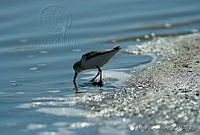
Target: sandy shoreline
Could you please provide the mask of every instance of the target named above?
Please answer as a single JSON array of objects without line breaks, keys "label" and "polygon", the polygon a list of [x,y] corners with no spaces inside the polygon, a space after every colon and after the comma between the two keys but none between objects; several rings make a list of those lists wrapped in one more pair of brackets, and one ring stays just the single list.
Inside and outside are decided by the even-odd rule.
[{"label": "sandy shoreline", "polygon": [[181,36],[162,42],[162,40],[139,46],[135,46],[132,50],[130,48],[130,53],[137,54],[152,54],[161,55],[160,59],[157,63],[143,69],[138,72],[134,73],[128,81],[128,86],[119,90],[112,91],[108,93],[104,93],[88,94],[74,100],[74,103],[94,112],[86,117],[108,117],[116,118],[125,117],[120,125],[123,124],[128,126],[129,130],[140,131],[146,131],[150,132],[155,130],[160,134],[173,132],[185,132],[183,133],[191,132],[196,135],[200,130],[200,64],[200,34],[193,34],[191,35]]},{"label": "sandy shoreline", "polygon": [[[132,52],[138,54],[138,53],[142,54],[155,53],[161,55],[164,62],[160,62],[150,67],[146,68],[142,71],[132,76],[132,77],[128,82],[131,86],[138,90],[142,89],[142,92],[137,95],[137,103],[139,110],[138,114],[142,114],[144,116],[148,116],[148,120],[149,119],[153,120],[148,124],[152,124],[159,125],[156,127],[167,130],[184,131],[196,131],[200,130],[199,124],[200,124],[200,34],[194,34],[192,35],[182,36],[172,40],[165,44],[154,44],[146,46],[142,46],[136,47]],[[144,110],[140,110],[141,107]]]},{"label": "sandy shoreline", "polygon": [[[158,89],[162,88],[162,90],[168,89],[179,90],[176,92],[182,92],[186,93],[190,91],[194,92],[195,91],[196,91],[198,96],[198,91],[200,87],[200,35],[198,34],[192,34],[194,35],[182,36],[174,40],[170,40],[169,43],[160,45],[158,44],[154,44],[147,46],[142,46],[136,47],[133,51],[133,53],[138,53],[142,54],[155,53],[161,55],[161,60],[157,63],[152,66],[145,68],[144,70],[133,75],[133,77],[128,81],[130,85],[136,87],[134,88],[140,87],[138,88],[142,87],[142,83],[149,86],[153,87],[154,89]],[[147,87],[145,86],[144,86],[145,89]]]}]

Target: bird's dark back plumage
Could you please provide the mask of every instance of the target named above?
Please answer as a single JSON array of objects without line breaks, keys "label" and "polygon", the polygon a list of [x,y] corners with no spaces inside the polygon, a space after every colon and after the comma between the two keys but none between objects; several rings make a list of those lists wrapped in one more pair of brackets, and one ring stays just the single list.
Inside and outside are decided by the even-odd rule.
[{"label": "bird's dark back plumage", "polygon": [[90,52],[89,52],[83,55],[82,57],[85,57],[86,59],[87,60],[94,56],[99,55],[100,55],[100,51],[97,55],[96,51],[92,51]]},{"label": "bird's dark back plumage", "polygon": [[98,50],[89,52],[83,55],[82,57],[83,57],[87,60],[91,59],[90,58],[104,54],[109,53],[116,50],[120,50],[121,49],[120,46],[118,46],[116,47],[111,50],[106,51],[102,50]]}]

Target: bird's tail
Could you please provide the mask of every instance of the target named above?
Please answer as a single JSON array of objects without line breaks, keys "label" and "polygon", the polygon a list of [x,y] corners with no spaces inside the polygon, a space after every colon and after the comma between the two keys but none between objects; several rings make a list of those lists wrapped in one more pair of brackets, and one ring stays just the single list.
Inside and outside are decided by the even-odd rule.
[{"label": "bird's tail", "polygon": [[118,47],[113,48],[113,50],[120,50],[121,49],[120,46],[116,46]]}]

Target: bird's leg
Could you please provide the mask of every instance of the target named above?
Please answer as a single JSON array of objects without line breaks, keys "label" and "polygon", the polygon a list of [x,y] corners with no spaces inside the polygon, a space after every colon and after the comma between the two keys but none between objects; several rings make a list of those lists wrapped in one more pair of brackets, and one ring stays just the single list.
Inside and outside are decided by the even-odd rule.
[{"label": "bird's leg", "polygon": [[94,82],[94,81],[99,75],[99,70],[97,74],[91,81],[90,79],[90,82]]},{"label": "bird's leg", "polygon": [[98,84],[100,87],[103,86],[102,75],[102,69],[101,71],[100,67],[97,66],[98,70],[100,73],[100,82],[99,80]]}]

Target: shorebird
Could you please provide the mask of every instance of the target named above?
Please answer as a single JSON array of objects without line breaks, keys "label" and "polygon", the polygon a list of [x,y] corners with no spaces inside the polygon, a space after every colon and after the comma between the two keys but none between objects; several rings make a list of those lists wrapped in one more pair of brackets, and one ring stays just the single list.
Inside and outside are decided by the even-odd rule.
[{"label": "shorebird", "polygon": [[[73,68],[75,72],[73,82],[76,89],[77,90],[76,78],[79,72],[90,69],[98,69],[98,72],[95,77],[91,80],[90,81],[100,86],[103,86],[102,76],[102,72],[101,67],[103,67],[117,52],[121,49],[119,46],[109,50],[97,50],[86,53],[83,56],[82,54],[82,58],[73,65]],[[100,74],[100,80],[99,82],[95,82],[95,80]]]}]

